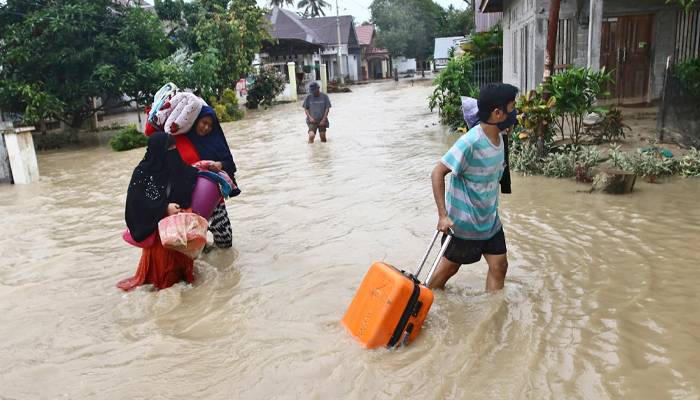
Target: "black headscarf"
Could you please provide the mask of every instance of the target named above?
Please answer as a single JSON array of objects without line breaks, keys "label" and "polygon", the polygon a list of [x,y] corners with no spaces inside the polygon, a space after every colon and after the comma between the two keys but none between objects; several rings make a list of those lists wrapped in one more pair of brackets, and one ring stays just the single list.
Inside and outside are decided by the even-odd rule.
[{"label": "black headscarf", "polygon": [[192,191],[196,180],[197,170],[185,164],[176,149],[167,150],[176,143],[173,137],[163,132],[156,132],[149,139],[146,153],[143,159],[134,170],[128,189],[125,210],[125,220],[133,239],[140,242],[147,238],[150,234],[156,230],[158,222],[166,215],[168,203],[177,203],[183,208],[188,208],[191,204]]},{"label": "black headscarf", "polygon": [[[214,110],[208,106],[203,106],[192,128],[187,134],[187,136],[193,144],[199,154],[201,160],[205,160],[218,161],[222,163],[223,169],[233,180],[237,169],[223,131]],[[208,116],[212,118],[212,130],[207,136],[201,136],[196,133],[197,122],[202,118]]]}]

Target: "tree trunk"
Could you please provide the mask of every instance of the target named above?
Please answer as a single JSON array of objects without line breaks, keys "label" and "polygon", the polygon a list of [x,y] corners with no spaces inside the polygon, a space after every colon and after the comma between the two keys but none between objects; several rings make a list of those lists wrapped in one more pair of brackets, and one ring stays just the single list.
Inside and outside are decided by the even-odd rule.
[{"label": "tree trunk", "polygon": [[596,170],[591,191],[599,191],[611,194],[623,194],[632,192],[636,181],[636,174],[633,172],[629,172],[616,169],[600,168]]}]

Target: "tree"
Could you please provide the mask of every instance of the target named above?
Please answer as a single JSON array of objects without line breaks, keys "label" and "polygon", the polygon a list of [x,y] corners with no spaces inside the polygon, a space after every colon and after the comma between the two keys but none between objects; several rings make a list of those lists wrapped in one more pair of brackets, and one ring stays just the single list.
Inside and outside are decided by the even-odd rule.
[{"label": "tree", "polygon": [[294,4],[294,0],[269,0],[269,5],[273,7],[275,6],[279,7],[283,7],[285,5],[292,5]]},{"label": "tree", "polygon": [[108,0],[69,0],[57,1],[26,0],[19,2],[12,1],[0,8],[1,33],[0,46],[0,107],[7,111],[19,113],[30,123],[47,118],[56,118],[78,129],[84,120],[97,112],[105,109],[107,102],[95,107],[92,98],[113,99],[113,105],[120,106],[129,102],[122,97],[126,93],[139,101],[151,94],[159,79],[158,70],[150,63],[164,57],[168,50],[168,40],[163,34],[161,23],[150,14],[138,7],[125,7]]},{"label": "tree", "polygon": [[331,5],[324,0],[300,0],[297,5],[298,10],[304,8],[303,17],[314,17],[325,16],[324,8],[329,7]]},{"label": "tree", "polygon": [[265,10],[257,6],[255,0],[231,0],[228,5],[228,9],[222,9],[218,6],[213,7],[206,18],[202,18],[195,28],[198,46],[203,51],[207,49],[215,49],[218,55],[220,64],[217,73],[217,81],[214,86],[215,95],[220,98],[225,88],[232,88],[241,77],[251,70],[251,65],[255,55],[260,51],[263,40],[272,40],[266,28]]},{"label": "tree", "polygon": [[469,8],[462,10],[457,9],[452,5],[450,5],[441,17],[435,37],[465,36],[473,32],[474,32],[475,26],[474,14],[473,9]]},{"label": "tree", "polygon": [[377,45],[386,48],[393,55],[401,55],[423,61],[433,54],[434,40],[445,11],[432,0],[374,0],[370,7],[373,22],[377,27]]}]

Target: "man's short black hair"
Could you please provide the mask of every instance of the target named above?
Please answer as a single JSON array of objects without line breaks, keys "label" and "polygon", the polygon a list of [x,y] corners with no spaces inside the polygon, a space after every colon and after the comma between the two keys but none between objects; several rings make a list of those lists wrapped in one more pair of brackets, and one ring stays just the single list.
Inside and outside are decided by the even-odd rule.
[{"label": "man's short black hair", "polygon": [[519,89],[512,85],[501,83],[492,83],[483,86],[480,91],[477,104],[479,110],[478,114],[480,121],[487,122],[491,114],[495,109],[499,108],[506,112],[508,103],[515,100]]}]

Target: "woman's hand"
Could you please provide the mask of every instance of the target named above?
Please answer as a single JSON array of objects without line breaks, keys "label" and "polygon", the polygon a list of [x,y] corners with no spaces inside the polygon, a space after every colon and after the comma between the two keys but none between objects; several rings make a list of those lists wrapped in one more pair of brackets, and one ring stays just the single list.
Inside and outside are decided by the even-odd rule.
[{"label": "woman's hand", "polygon": [[168,206],[167,210],[167,214],[168,216],[180,213],[181,211],[180,205],[176,203],[169,203]]},{"label": "woman's hand", "polygon": [[221,162],[214,162],[209,165],[209,170],[216,172],[220,172],[223,168],[223,166]]}]

